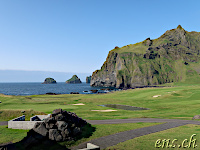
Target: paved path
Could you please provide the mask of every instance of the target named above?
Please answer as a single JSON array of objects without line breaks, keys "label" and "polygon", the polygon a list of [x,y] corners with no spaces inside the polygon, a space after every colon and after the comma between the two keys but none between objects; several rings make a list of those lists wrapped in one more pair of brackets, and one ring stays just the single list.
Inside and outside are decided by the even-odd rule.
[{"label": "paved path", "polygon": [[173,128],[188,124],[195,124],[200,125],[200,121],[186,120],[167,119],[146,118],[145,118],[139,118],[135,119],[125,119],[107,120],[88,120],[89,123],[94,124],[111,124],[128,123],[147,122],[166,122],[166,123],[158,125],[131,130],[118,133],[102,137],[89,141],[82,143],[79,145],[71,148],[71,150],[76,150],[81,148],[85,148],[87,143],[92,143],[96,145],[100,146],[101,149],[104,149],[108,147],[113,146],[121,142],[124,142],[131,139],[145,135],[153,133],[158,132],[172,128]]},{"label": "paved path", "polygon": [[8,125],[8,121],[1,121],[0,124],[0,126],[4,125]]}]

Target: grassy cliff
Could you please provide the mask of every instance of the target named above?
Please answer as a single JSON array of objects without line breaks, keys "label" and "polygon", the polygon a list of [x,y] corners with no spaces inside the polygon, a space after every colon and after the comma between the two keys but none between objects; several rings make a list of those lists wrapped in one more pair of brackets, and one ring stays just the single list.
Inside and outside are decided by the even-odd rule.
[{"label": "grassy cliff", "polygon": [[176,28],[165,32],[162,36],[157,39],[152,40],[149,38],[139,43],[133,44],[128,45],[120,48],[116,47],[112,50],[109,53],[106,60],[100,70],[97,70],[93,73],[91,81],[91,86],[100,86],[123,87],[127,88],[132,87],[138,86],[155,85],[174,82],[192,82],[196,83],[200,81],[199,79],[200,67],[199,57],[200,49],[200,33],[196,32],[187,32],[180,25]]}]

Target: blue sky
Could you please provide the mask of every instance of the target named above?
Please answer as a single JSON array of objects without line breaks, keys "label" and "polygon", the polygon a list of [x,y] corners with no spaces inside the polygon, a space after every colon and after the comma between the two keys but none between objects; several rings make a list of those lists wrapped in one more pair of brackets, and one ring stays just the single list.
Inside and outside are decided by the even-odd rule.
[{"label": "blue sky", "polygon": [[174,1],[170,0],[165,1],[157,0],[150,1],[146,0],[137,1],[129,0],[62,0],[0,0],[0,53],[1,57],[0,62],[0,70],[20,70],[43,71],[70,72],[87,73],[92,74],[96,69],[100,69],[101,66],[106,59],[108,52],[116,46],[121,47],[128,44],[133,44],[144,40],[149,37],[153,39],[160,37],[165,31],[177,27],[180,23],[184,29],[188,31],[200,31],[200,2],[196,0],[190,1],[178,0]]}]

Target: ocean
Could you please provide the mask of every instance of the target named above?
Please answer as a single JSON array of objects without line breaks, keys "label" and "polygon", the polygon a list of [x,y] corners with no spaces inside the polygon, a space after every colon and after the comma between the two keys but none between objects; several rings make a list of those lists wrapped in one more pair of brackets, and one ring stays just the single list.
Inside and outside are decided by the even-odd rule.
[{"label": "ocean", "polygon": [[[70,92],[78,92],[81,94],[89,94],[82,91],[84,91],[97,90],[102,92],[104,90],[99,90],[103,88],[104,87],[91,87],[90,84],[86,83],[76,84],[67,84],[64,82],[59,82],[56,84],[41,84],[41,82],[33,82],[29,83],[0,83],[0,93],[7,95],[37,95],[49,93],[64,94],[70,94]],[[114,89],[113,87],[112,89]]]}]

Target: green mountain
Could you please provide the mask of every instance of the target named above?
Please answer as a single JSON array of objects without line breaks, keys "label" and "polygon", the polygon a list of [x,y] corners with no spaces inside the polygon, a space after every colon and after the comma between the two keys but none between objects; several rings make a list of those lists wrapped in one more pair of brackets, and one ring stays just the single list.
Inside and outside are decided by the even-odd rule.
[{"label": "green mountain", "polygon": [[120,87],[129,88],[138,86],[142,86],[155,85],[174,82],[191,82],[198,83],[200,80],[199,74],[200,72],[200,33],[192,31],[193,32],[187,32],[179,25],[176,29],[168,30],[161,36],[157,39],[152,40],[149,38],[139,43],[127,45],[120,48],[116,46],[113,50],[110,51],[108,55],[106,60],[102,66],[100,70],[94,71],[91,80],[90,85],[94,86],[115,87],[120,88]]}]

